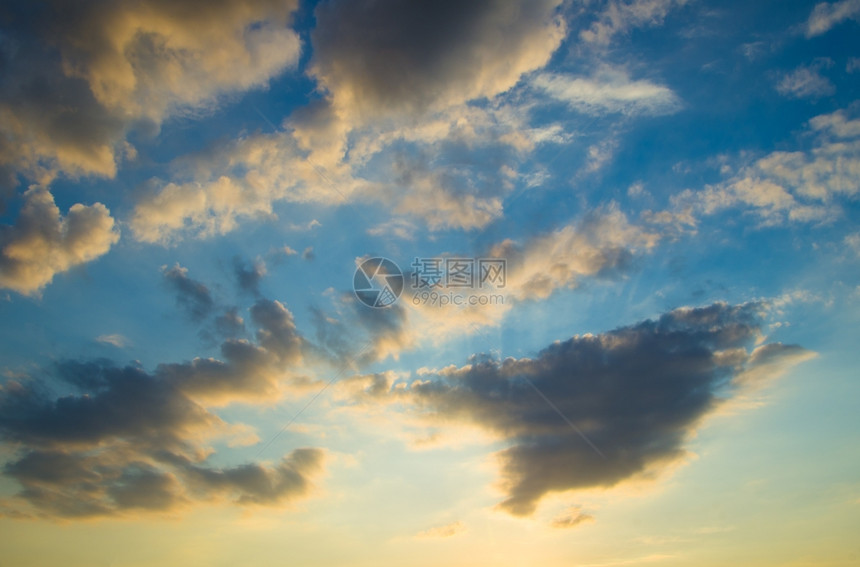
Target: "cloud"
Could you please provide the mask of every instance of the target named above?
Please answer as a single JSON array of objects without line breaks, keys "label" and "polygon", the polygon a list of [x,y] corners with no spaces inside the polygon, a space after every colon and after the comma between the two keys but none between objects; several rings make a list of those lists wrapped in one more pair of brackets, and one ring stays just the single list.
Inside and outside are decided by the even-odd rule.
[{"label": "cloud", "polygon": [[233,259],[233,268],[236,279],[240,289],[256,296],[260,296],[259,284],[267,272],[266,264],[261,258],[257,258],[253,263],[249,265],[238,256]]},{"label": "cloud", "polygon": [[47,189],[37,186],[29,189],[24,195],[24,202],[14,226],[0,226],[0,286],[11,289],[23,294],[35,295],[58,274],[104,255],[120,237],[108,209],[100,203],[87,206],[80,204],[73,205],[64,218]]},{"label": "cloud", "polygon": [[702,420],[739,391],[750,387],[751,371],[766,363],[788,366],[798,361],[797,353],[806,352],[797,346],[766,345],[767,353],[746,350],[760,337],[759,318],[766,306],[762,304],[727,305],[719,303],[704,308],[679,308],[653,320],[595,335],[587,334],[554,343],[532,358],[497,360],[476,355],[467,365],[426,373],[407,387],[389,392],[391,399],[411,402],[432,424],[472,423],[494,433],[509,446],[498,453],[506,498],[500,505],[504,511],[520,516],[532,514],[541,499],[549,493],[614,486],[625,481],[649,476],[686,456],[684,446]]},{"label": "cloud", "polygon": [[183,393],[208,405],[225,405],[239,401],[258,402],[280,399],[284,393],[301,382],[295,372],[310,348],[295,327],[292,315],[280,302],[260,298],[251,309],[251,317],[258,328],[256,333],[257,345],[245,339],[228,338],[220,346],[221,359],[211,358],[195,358],[190,361],[178,363],[163,363],[157,366],[155,374]]},{"label": "cloud", "polygon": [[88,395],[70,395],[54,398],[38,383],[7,382],[2,390],[0,428],[5,439],[39,447],[54,448],[96,445],[120,439],[152,448],[159,447],[166,451],[174,451],[183,449],[185,437],[221,424],[220,420],[189,398],[181,394],[169,380],[156,379],[135,367],[117,368],[100,361],[82,363],[70,361],[59,364],[55,373],[64,383],[92,393]]},{"label": "cloud", "polygon": [[131,344],[128,338],[120,334],[107,334],[96,337],[96,341],[104,344],[108,344],[118,348],[124,348]]},{"label": "cloud", "polygon": [[297,63],[301,47],[297,34],[287,26],[295,1],[253,0],[245,2],[186,0],[149,0],[120,2],[49,2],[43,10],[33,11],[16,6],[0,47],[6,78],[0,91],[0,163],[44,183],[43,176],[57,174],[114,176],[122,154],[133,158],[134,150],[123,139],[131,129],[152,133],[167,116],[198,111],[214,105],[220,96],[266,85],[270,78]]},{"label": "cloud", "polygon": [[446,538],[454,536],[464,532],[465,530],[465,526],[462,522],[458,521],[445,525],[429,528],[420,532],[415,535],[416,538],[424,539],[433,538]]},{"label": "cloud", "polygon": [[220,336],[228,338],[235,338],[242,335],[245,331],[244,319],[239,315],[238,308],[232,307],[225,310],[223,314],[215,318],[215,330]]},{"label": "cloud", "polygon": [[[273,218],[272,203],[285,197],[294,184],[293,180],[285,181],[279,174],[284,173],[285,164],[295,162],[295,153],[278,147],[276,155],[257,156],[256,160],[265,158],[265,163],[257,164],[242,160],[240,156],[234,156],[232,161],[241,163],[253,172],[249,183],[223,174],[214,179],[179,183],[170,182],[140,199],[136,205],[129,222],[134,236],[139,241],[157,243],[168,243],[184,236],[209,237],[230,232],[236,228],[240,220],[254,218]],[[273,183],[256,175],[257,167],[263,169],[272,161],[281,161],[277,164],[271,164],[277,169],[265,170]]]},{"label": "cloud", "polygon": [[670,88],[642,79],[633,81],[624,70],[605,67],[590,78],[575,77],[554,73],[542,73],[533,80],[533,85],[555,99],[564,102],[572,108],[586,114],[620,113],[629,115],[638,114],[655,115],[672,113],[680,107],[680,101]]},{"label": "cloud", "polygon": [[[0,439],[11,449],[3,473],[18,482],[22,489],[14,499],[2,503],[5,508],[22,514],[55,517],[101,516],[122,514],[129,510],[172,511],[187,505],[228,500],[241,505],[278,505],[307,494],[322,468],[323,452],[318,449],[296,449],[276,465],[252,463],[217,467],[208,462],[211,439],[244,442],[257,439],[246,425],[227,423],[209,408],[239,402],[278,400],[288,391],[304,392],[309,380],[296,374],[308,346],[296,329],[291,313],[279,302],[261,298],[251,307],[251,318],[256,328],[256,343],[230,338],[221,344],[222,360],[200,357],[188,362],[159,364],[152,373],[135,366],[119,367],[106,360],[58,362],[47,379],[7,380],[0,388]],[[184,282],[188,276],[176,267],[177,276]],[[58,395],[47,385],[54,383],[62,394]],[[200,292],[192,286],[189,293]]]},{"label": "cloud", "polygon": [[860,15],[860,0],[843,0],[830,3],[824,2],[820,3],[815,6],[808,19],[806,25],[806,37],[812,37],[823,34],[838,24],[849,19],[857,20]]},{"label": "cloud", "polygon": [[[618,279],[635,268],[637,262],[654,248],[661,238],[661,234],[633,224],[614,204],[594,211],[578,221],[545,234],[537,235],[519,242],[507,239],[490,246],[478,257],[505,260],[504,279],[489,278],[481,287],[449,289],[458,298],[456,303],[444,305],[429,299],[428,294],[445,295],[444,290],[414,287],[422,274],[420,266],[401,264],[405,278],[405,287],[398,302],[385,309],[368,308],[359,303],[351,292],[334,296],[334,312],[321,309],[315,310],[316,345],[328,359],[336,362],[351,361],[361,364],[393,357],[416,347],[442,343],[501,323],[505,315],[519,302],[545,299],[557,291],[578,289],[586,281]],[[475,257],[474,252],[441,256],[443,271],[445,259],[451,257]],[[474,268],[476,275],[480,267],[476,261]]]},{"label": "cloud", "polygon": [[319,449],[301,448],[293,451],[274,466],[268,467],[254,463],[218,469],[193,466],[188,468],[191,491],[197,491],[206,496],[220,492],[230,495],[237,504],[244,505],[252,504],[263,505],[277,504],[307,494],[312,486],[312,479],[322,471],[324,453]]},{"label": "cloud", "polygon": [[614,205],[602,210],[596,210],[585,217],[578,223],[573,223],[544,235],[535,236],[524,245],[507,240],[492,247],[489,256],[506,259],[507,279],[503,292],[508,297],[518,300],[546,298],[557,289],[572,289],[579,286],[583,277],[606,276],[625,271],[637,255],[652,249],[660,239],[660,235],[630,223],[625,214]]},{"label": "cloud", "polygon": [[740,169],[724,182],[708,186],[697,192],[686,190],[671,198],[675,210],[686,215],[711,215],[730,208],[745,208],[760,217],[762,226],[781,225],[787,223],[831,222],[843,214],[840,205],[840,200],[855,199],[860,191],[860,120],[850,118],[844,110],[817,116],[809,121],[807,134],[815,137],[810,150],[790,152],[781,151],[773,152]]},{"label": "cloud", "polygon": [[208,317],[215,308],[215,303],[208,288],[201,282],[191,279],[188,275],[188,269],[181,266],[177,263],[171,268],[163,267],[162,271],[165,282],[176,292],[176,304],[183,308],[191,319],[198,322]]},{"label": "cloud", "polygon": [[248,219],[275,219],[273,204],[280,201],[338,206],[358,200],[379,202],[397,214],[423,219],[432,230],[481,228],[500,215],[503,195],[511,190],[513,168],[535,145],[564,139],[558,132],[529,126],[527,108],[512,108],[497,99],[516,86],[522,75],[544,66],[565,35],[556,0],[520,1],[484,0],[472,3],[387,0],[369,3],[334,1],[320,3],[316,9],[316,26],[312,33],[313,55],[307,71],[320,87],[316,97],[284,120],[282,132],[250,135],[183,160],[171,181],[152,180],[152,190],[137,202],[130,223],[135,238],[147,242],[169,243],[184,237],[209,237],[228,233]]},{"label": "cloud", "polygon": [[590,28],[581,32],[580,37],[584,42],[599,45],[607,45],[616,35],[626,33],[633,28],[648,26],[660,25],[671,10],[686,4],[686,0],[611,0],[604,3],[605,8]]},{"label": "cloud", "polygon": [[550,524],[552,528],[571,528],[585,524],[594,522],[595,520],[592,515],[582,512],[580,506],[574,506],[564,511],[555,517]]},{"label": "cloud", "polygon": [[281,506],[307,496],[322,471],[324,452],[318,449],[300,448],[291,452],[275,465],[247,464],[230,467],[216,467],[162,462],[150,457],[139,456],[142,460],[124,462],[113,459],[101,452],[69,452],[62,450],[35,450],[4,466],[3,473],[23,486],[17,497],[3,504],[12,504],[18,513],[49,518],[107,517],[129,515],[139,516],[140,512],[161,513],[174,513],[192,505],[214,504],[224,500],[242,506]]},{"label": "cloud", "polygon": [[[634,270],[638,261],[652,250],[662,238],[661,234],[630,222],[617,206],[611,205],[594,211],[583,218],[550,232],[535,235],[522,241],[507,239],[490,246],[476,256],[487,259],[505,260],[504,279],[491,278],[479,287],[449,289],[457,298],[457,302],[443,305],[430,299],[430,294],[445,295],[445,290],[415,287],[423,274],[421,266],[401,264],[405,278],[405,287],[399,301],[386,309],[372,309],[361,305],[351,292],[335,296],[334,312],[315,311],[316,343],[330,360],[364,363],[399,356],[401,352],[420,346],[443,343],[457,337],[474,333],[483,328],[497,326],[517,303],[545,299],[560,290],[575,290],[588,281],[615,280]],[[475,257],[475,252],[441,256],[443,272],[446,258]],[[477,261],[473,267],[477,275],[480,267]]]},{"label": "cloud", "polygon": [[[382,200],[390,203],[396,214],[422,218],[430,230],[455,229],[468,230],[483,227],[502,214],[502,193],[510,190],[513,184],[501,174],[485,170],[478,174],[478,168],[462,167],[457,171],[441,163],[428,163],[425,159],[399,154],[391,168],[394,181],[383,189]],[[474,175],[464,174],[466,168]]]},{"label": "cloud", "polygon": [[811,66],[803,66],[782,76],[776,86],[777,91],[782,95],[793,98],[806,98],[815,99],[831,95],[835,93],[835,87],[827,78],[820,75],[820,68],[827,63],[819,63]]},{"label": "cloud", "polygon": [[314,52],[310,70],[331,95],[338,112],[346,112],[357,122],[391,112],[411,114],[458,104],[481,97],[491,97],[514,86],[522,74],[544,66],[563,38],[564,28],[555,11],[560,3],[556,0],[516,1],[485,0],[467,3],[452,0],[403,2],[391,0],[368,3],[332,1],[322,3],[316,10],[317,27],[312,34]]},{"label": "cloud", "polygon": [[288,131],[248,136],[177,161],[177,178],[170,182],[153,181],[150,192],[140,198],[129,220],[134,236],[140,241],[168,243],[187,237],[205,238],[230,232],[249,219],[274,219],[274,202],[312,203],[335,207],[358,201],[374,201],[398,214],[423,221],[432,230],[481,228],[500,215],[502,198],[513,189],[518,178],[514,169],[537,145],[562,141],[566,138],[556,129],[529,126],[528,108],[519,109],[499,101],[484,105],[465,104],[401,121],[382,120],[364,126],[343,122],[341,134],[328,132],[334,109],[327,103],[300,110],[286,121]]}]

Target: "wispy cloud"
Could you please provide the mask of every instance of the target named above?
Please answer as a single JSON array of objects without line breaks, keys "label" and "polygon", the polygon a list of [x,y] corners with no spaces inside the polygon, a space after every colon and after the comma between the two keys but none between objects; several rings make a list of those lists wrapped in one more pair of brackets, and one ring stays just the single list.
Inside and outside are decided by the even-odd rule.
[{"label": "wispy cloud", "polygon": [[832,61],[827,60],[818,62],[809,66],[802,66],[791,72],[784,74],[779,80],[776,86],[777,91],[782,95],[794,98],[808,98],[815,99],[830,95],[835,92],[835,87],[828,79],[819,73],[822,68],[832,65]]},{"label": "wispy cloud", "polygon": [[462,522],[459,521],[448,524],[434,527],[418,532],[414,537],[421,539],[450,538],[464,532],[466,528]]},{"label": "wispy cloud", "polygon": [[574,506],[564,511],[551,520],[550,524],[552,528],[571,528],[594,522],[595,520],[592,515],[582,512],[581,506]]},{"label": "wispy cloud", "polygon": [[624,70],[605,67],[591,77],[576,77],[568,75],[545,73],[538,75],[534,81],[534,86],[542,90],[552,97],[567,104],[572,108],[587,114],[617,113],[628,114],[666,114],[676,111],[680,106],[680,101],[671,89],[644,79],[634,80]]},{"label": "wispy cloud", "polygon": [[835,26],[849,19],[857,19],[860,14],[860,0],[842,0],[833,3],[824,2],[817,4],[812,11],[806,24],[806,37],[812,37],[826,33]]},{"label": "wispy cloud", "polygon": [[124,336],[120,334],[107,334],[96,337],[96,341],[104,344],[108,344],[118,348],[125,348],[131,344],[130,340]]}]

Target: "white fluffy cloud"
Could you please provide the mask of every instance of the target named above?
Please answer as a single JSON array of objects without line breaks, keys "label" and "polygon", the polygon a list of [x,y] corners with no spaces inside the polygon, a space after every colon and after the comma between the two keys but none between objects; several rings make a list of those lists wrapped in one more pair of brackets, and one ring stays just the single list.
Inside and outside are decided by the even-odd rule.
[{"label": "white fluffy cloud", "polygon": [[25,201],[15,225],[0,227],[0,286],[12,289],[24,294],[34,294],[50,282],[56,274],[104,255],[119,238],[114,221],[106,207],[98,202],[89,206],[74,204],[64,218],[49,191],[41,187],[33,187],[24,194]]}]

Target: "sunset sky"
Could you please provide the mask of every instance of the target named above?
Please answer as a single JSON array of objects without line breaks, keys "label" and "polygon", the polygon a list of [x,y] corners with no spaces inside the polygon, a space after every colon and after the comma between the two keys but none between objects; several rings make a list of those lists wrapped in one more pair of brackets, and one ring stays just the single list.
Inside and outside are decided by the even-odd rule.
[{"label": "sunset sky", "polygon": [[[860,564],[860,70],[860,1],[548,0],[50,0],[5,2],[0,8],[0,566],[545,566],[684,565],[839,566]],[[472,265],[474,280],[458,286],[453,266]]]}]

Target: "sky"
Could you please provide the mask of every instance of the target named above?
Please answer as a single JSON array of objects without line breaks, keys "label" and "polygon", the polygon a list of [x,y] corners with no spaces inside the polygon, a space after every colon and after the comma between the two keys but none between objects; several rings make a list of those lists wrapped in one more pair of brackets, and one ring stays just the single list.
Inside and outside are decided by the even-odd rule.
[{"label": "sky", "polygon": [[860,560],[860,417],[860,352],[860,1],[550,0],[132,0],[4,2],[0,20],[0,566],[284,565],[371,566],[857,565]]}]

